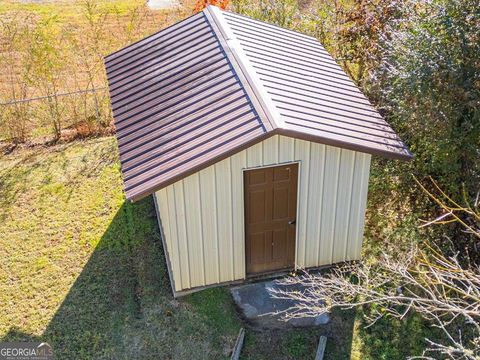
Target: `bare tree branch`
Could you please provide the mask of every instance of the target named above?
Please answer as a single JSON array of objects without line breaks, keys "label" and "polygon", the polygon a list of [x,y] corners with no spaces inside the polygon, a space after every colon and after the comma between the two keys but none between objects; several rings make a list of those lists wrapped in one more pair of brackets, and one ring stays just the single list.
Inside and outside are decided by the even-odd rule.
[{"label": "bare tree branch", "polygon": [[[386,315],[402,319],[414,311],[443,332],[447,343],[432,339],[427,339],[428,347],[421,356],[414,358],[430,359],[434,356],[440,356],[452,359],[480,359],[480,268],[462,260],[459,253],[452,250],[453,246],[439,246],[426,241],[420,245],[412,245],[411,249],[405,253],[392,255],[384,253],[373,263],[362,262],[345,264],[335,267],[325,274],[315,274],[304,272],[299,275],[281,280],[282,288],[269,289],[274,298],[294,300],[295,306],[281,312],[286,319],[315,316],[328,312],[335,308],[348,309],[372,304],[368,321],[370,326]],[[450,216],[457,222],[474,235],[480,237],[478,209],[460,205],[443,192],[437,184],[432,181],[442,198],[437,197],[417,181],[428,196],[446,213],[422,226],[444,223],[444,219]],[[467,337],[461,330],[469,329]],[[291,290],[303,287],[303,291]]]}]

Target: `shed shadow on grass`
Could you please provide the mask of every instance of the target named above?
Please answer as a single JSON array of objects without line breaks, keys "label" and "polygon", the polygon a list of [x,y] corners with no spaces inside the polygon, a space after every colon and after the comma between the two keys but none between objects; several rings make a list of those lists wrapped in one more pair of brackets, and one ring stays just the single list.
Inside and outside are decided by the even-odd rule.
[{"label": "shed shadow on grass", "polygon": [[56,353],[60,353],[62,358],[93,358],[102,355],[115,358],[117,353],[129,353],[123,347],[130,341],[125,341],[124,336],[135,332],[131,328],[141,316],[142,301],[147,301],[152,294],[169,296],[169,286],[165,283],[166,273],[152,199],[148,198],[135,204],[127,202],[122,204],[85,266],[43,334],[43,338],[52,345]]},{"label": "shed shadow on grass", "polygon": [[0,342],[14,342],[18,341],[25,342],[40,342],[42,341],[41,337],[36,336],[25,332],[19,328],[15,326],[12,326],[9,330],[0,340]]},{"label": "shed shadow on grass", "polygon": [[58,358],[135,358],[137,351],[141,352],[142,344],[136,344],[135,329],[142,316],[142,308],[155,297],[171,297],[155,214],[151,197],[134,204],[126,202],[121,206],[59,308],[44,332],[41,340],[49,342]]},{"label": "shed shadow on grass", "polygon": [[179,301],[173,299],[170,286],[153,200],[149,197],[136,203],[124,202],[119,209],[57,311],[41,336],[31,336],[14,327],[1,341],[40,341],[50,343],[57,359],[222,359],[227,357],[233,347],[240,324],[225,288],[210,289],[187,297]]}]

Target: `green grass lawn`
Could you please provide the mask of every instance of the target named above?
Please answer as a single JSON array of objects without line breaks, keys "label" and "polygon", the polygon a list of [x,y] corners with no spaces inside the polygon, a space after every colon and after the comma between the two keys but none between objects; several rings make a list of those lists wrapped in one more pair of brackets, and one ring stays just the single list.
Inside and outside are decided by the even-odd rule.
[{"label": "green grass lawn", "polygon": [[[19,340],[42,340],[51,344],[58,359],[217,359],[228,358],[242,323],[237,314],[227,289],[221,288],[206,290],[178,300],[172,297],[152,199],[148,198],[133,204],[125,202],[114,137],[108,137],[53,146],[18,149],[7,155],[0,155],[0,323],[0,341]],[[242,359],[312,359],[320,333],[329,336],[326,359],[401,359],[420,351],[426,328],[417,322],[395,323],[385,322],[368,329],[362,327],[362,319],[352,311],[335,313],[330,325],[321,330],[300,330],[261,332],[248,329]]]},{"label": "green grass lawn", "polygon": [[60,359],[115,358],[209,359],[226,357],[233,346],[240,324],[225,288],[205,291],[202,296],[176,302],[171,296],[152,199],[148,198],[136,204],[125,202],[123,194],[114,138],[103,138],[45,148],[18,150],[0,159],[0,303],[2,311],[0,318],[0,339],[4,341],[18,339],[35,339],[50,342]]}]

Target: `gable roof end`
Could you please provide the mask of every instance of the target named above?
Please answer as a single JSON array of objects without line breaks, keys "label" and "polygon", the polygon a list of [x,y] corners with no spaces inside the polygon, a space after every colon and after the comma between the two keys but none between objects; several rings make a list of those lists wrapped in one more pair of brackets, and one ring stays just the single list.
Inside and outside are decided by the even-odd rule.
[{"label": "gable roof end", "polygon": [[411,155],[399,138],[342,70],[314,38],[223,11],[210,5],[203,11],[106,57],[105,61],[126,194],[128,199],[135,201],[275,134],[281,134],[393,158],[409,159]]}]

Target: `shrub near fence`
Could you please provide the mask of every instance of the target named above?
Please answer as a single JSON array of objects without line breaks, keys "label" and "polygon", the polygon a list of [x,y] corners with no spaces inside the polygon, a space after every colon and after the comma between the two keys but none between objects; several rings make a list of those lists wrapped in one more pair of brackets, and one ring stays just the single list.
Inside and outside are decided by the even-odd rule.
[{"label": "shrub near fence", "polygon": [[23,142],[30,138],[49,136],[56,140],[63,134],[68,137],[73,135],[82,137],[107,131],[111,124],[111,114],[107,89],[103,87],[90,90],[83,90],[67,93],[61,93],[48,96],[11,101],[0,104],[1,108],[0,119],[1,128],[0,133],[4,140],[18,143]]},{"label": "shrub near fence", "polygon": [[[136,0],[123,3],[119,1],[87,0],[73,5],[58,4],[59,10],[63,6],[69,6],[70,15],[47,15],[38,11],[20,11],[0,12],[0,96],[0,140],[15,143],[20,143],[38,137],[47,138],[55,141],[62,137],[104,133],[111,128],[111,113],[106,85],[106,77],[103,62],[103,56],[125,45],[157,31],[184,16],[188,9],[181,9],[166,11],[150,11],[143,1]],[[115,5],[124,6],[120,10]]]}]

